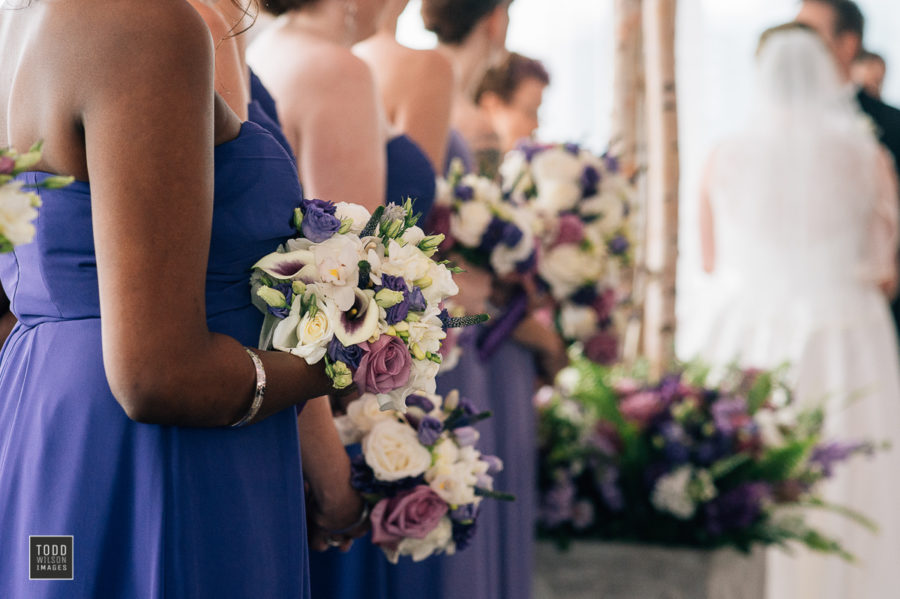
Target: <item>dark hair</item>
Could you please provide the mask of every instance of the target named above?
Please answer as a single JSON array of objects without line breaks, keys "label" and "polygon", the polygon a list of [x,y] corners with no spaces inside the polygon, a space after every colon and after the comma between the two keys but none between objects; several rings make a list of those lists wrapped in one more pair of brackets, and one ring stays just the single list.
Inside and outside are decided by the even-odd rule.
[{"label": "dark hair", "polygon": [[822,38],[815,29],[804,23],[793,21],[766,29],[760,36],[755,54],[758,56],[767,42],[775,35],[780,33],[792,31],[802,31],[807,32],[820,39]]},{"label": "dark hair", "polygon": [[862,50],[859,55],[854,61],[858,63],[867,62],[878,62],[886,66],[886,61],[883,56],[877,53],[866,50]]},{"label": "dark hair", "polygon": [[833,32],[835,36],[847,33],[855,34],[862,40],[864,36],[865,24],[865,19],[858,5],[853,0],[806,0],[828,5],[834,10],[836,17],[835,28]]},{"label": "dark hair", "polygon": [[234,24],[229,31],[228,37],[233,37],[244,33],[251,28],[256,21],[259,11],[259,0],[250,0],[246,4],[240,0],[231,0],[232,4],[242,12],[245,17],[251,17],[250,23],[240,30],[236,29],[243,21],[243,17],[239,22]]},{"label": "dark hair", "polygon": [[276,16],[281,15],[290,11],[304,8],[315,4],[319,0],[262,0],[262,7],[268,12]]},{"label": "dark hair", "polygon": [[528,79],[536,79],[546,86],[550,84],[550,76],[541,62],[513,52],[499,65],[488,70],[478,88],[475,97],[476,102],[480,101],[483,94],[490,92],[495,94],[508,104],[522,82]]},{"label": "dark hair", "polygon": [[508,0],[422,0],[422,17],[426,29],[436,34],[440,42],[446,44],[458,44],[462,42],[471,34],[475,27],[482,19]]}]

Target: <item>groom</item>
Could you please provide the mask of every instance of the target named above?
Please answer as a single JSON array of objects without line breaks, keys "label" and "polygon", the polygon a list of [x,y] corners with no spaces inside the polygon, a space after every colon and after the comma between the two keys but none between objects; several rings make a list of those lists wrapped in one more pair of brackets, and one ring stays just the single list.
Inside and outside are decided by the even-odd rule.
[{"label": "groom", "polygon": [[[812,27],[823,37],[832,50],[846,84],[851,86],[851,72],[854,61],[862,51],[865,20],[856,3],[850,0],[803,0],[801,8],[796,20]],[[860,108],[872,119],[877,127],[880,141],[892,153],[898,173],[900,173],[900,110],[886,104],[858,88],[855,95]],[[900,332],[900,298],[893,300],[892,310],[897,327]]]}]

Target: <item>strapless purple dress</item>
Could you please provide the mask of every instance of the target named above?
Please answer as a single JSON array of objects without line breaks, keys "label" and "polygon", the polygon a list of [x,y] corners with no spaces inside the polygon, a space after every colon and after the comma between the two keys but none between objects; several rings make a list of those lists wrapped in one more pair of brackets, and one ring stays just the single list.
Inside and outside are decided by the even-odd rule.
[{"label": "strapless purple dress", "polygon": [[[0,257],[0,279],[19,321],[2,349],[0,367],[0,598],[163,597],[309,598],[304,494],[295,410],[289,409],[243,429],[200,429],[141,424],[128,419],[110,391],[103,367],[97,272],[92,235],[90,186],[78,181],[66,189],[40,192],[43,200],[34,241]],[[209,264],[206,276],[206,308],[210,330],[232,336],[249,347],[256,344],[263,316],[252,306],[248,283],[251,266],[292,234],[289,215],[301,196],[294,165],[270,133],[247,121],[237,138],[215,149],[215,194]],[[67,581],[29,581],[28,535],[73,535],[74,580]],[[21,178],[32,183],[47,175],[29,172]]]}]

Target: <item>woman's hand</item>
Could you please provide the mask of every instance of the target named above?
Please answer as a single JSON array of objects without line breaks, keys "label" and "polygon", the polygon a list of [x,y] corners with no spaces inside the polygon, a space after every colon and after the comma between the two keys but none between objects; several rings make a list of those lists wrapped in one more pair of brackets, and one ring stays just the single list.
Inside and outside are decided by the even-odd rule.
[{"label": "woman's hand", "polygon": [[320,504],[311,498],[308,503],[307,514],[309,544],[312,549],[318,551],[325,551],[331,547],[337,547],[342,551],[348,551],[354,540],[364,535],[369,529],[369,520],[365,511],[365,504],[360,494],[351,487],[348,483],[339,495],[329,499],[327,505]]}]

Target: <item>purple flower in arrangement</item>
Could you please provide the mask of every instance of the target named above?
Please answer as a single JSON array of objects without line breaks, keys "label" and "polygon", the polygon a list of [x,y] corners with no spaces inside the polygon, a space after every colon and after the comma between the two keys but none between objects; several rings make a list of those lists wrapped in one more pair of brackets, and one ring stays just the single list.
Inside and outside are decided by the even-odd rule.
[{"label": "purple flower in arrangement", "polygon": [[344,346],[335,336],[329,344],[327,351],[329,358],[333,361],[339,361],[343,362],[353,369],[357,368],[364,352],[357,344],[349,347]]},{"label": "purple flower in arrangement", "polygon": [[659,430],[661,436],[664,442],[663,449],[663,453],[667,461],[673,465],[678,465],[686,463],[690,460],[691,451],[690,448],[691,440],[687,433],[681,425],[672,421],[661,424]]},{"label": "purple flower in arrangement", "polygon": [[465,523],[470,523],[476,519],[479,509],[479,504],[471,503],[458,506],[449,513],[449,517],[456,522]]},{"label": "purple flower in arrangement", "polygon": [[582,192],[582,197],[589,198],[595,196],[598,192],[601,179],[600,172],[594,167],[588,164],[584,169],[580,178],[580,184]]},{"label": "purple flower in arrangement", "polygon": [[470,426],[465,426],[461,427],[454,428],[454,434],[459,445],[463,447],[468,446],[474,446],[477,442],[480,436],[477,430]]},{"label": "purple flower in arrangement", "polygon": [[334,204],[317,199],[309,200],[303,199],[300,204],[303,217],[300,230],[304,237],[315,243],[323,242],[332,237],[340,229],[341,221],[335,216],[336,208]]},{"label": "purple flower in arrangement", "polygon": [[516,271],[520,274],[525,274],[534,271],[537,265],[537,250],[535,250],[526,259],[521,261],[516,264]]},{"label": "purple flower in arrangement", "polygon": [[369,494],[379,496],[392,496],[400,492],[422,484],[424,480],[423,476],[405,478],[398,481],[387,482],[378,480],[370,466],[365,461],[365,457],[362,453],[351,458],[351,486],[362,494]]},{"label": "purple flower in arrangement", "polygon": [[748,412],[748,406],[745,398],[741,397],[723,398],[719,399],[712,404],[711,411],[716,427],[722,434],[730,436],[752,423],[752,419]]},{"label": "purple flower in arrangement", "polygon": [[487,473],[491,475],[495,475],[503,470],[503,464],[502,460],[498,457],[494,455],[482,455],[481,460],[488,463],[488,469]]},{"label": "purple flower in arrangement", "polygon": [[527,140],[522,140],[517,144],[516,149],[522,152],[529,163],[533,160],[536,155],[550,148],[550,146],[540,144]]},{"label": "purple flower in arrangement", "polygon": [[621,512],[625,507],[625,500],[619,485],[619,479],[620,473],[618,469],[614,467],[608,467],[601,471],[597,477],[596,484],[603,500],[609,510],[613,512]]},{"label": "purple flower in arrangement", "polygon": [[454,196],[459,200],[465,202],[470,201],[474,198],[475,194],[473,187],[464,184],[460,184],[455,186],[454,191]]},{"label": "purple flower in arrangement", "polygon": [[435,444],[439,438],[443,430],[443,423],[436,418],[430,416],[426,416],[418,423],[418,439],[421,444],[427,446],[431,446]]},{"label": "purple flower in arrangement", "polygon": [[745,529],[752,525],[761,515],[764,502],[770,499],[772,489],[768,484],[756,482],[743,484],[720,495],[704,506],[703,511],[705,517],[707,530],[714,535],[720,535],[729,531]]},{"label": "purple flower in arrangement", "polygon": [[415,407],[421,409],[423,412],[428,413],[434,410],[435,406],[433,402],[425,396],[415,394],[409,395],[406,400],[406,405],[409,407]]},{"label": "purple flower in arrangement", "polygon": [[422,485],[398,494],[393,497],[380,500],[371,511],[372,541],[377,544],[390,544],[397,543],[404,538],[422,539],[437,526],[442,517],[448,512],[448,506],[430,487]]},{"label": "purple flower in arrangement", "polygon": [[580,153],[580,149],[581,149],[579,145],[575,143],[563,143],[563,149],[568,152],[576,156]]},{"label": "purple flower in arrangement", "polygon": [[376,341],[371,343],[365,342],[360,345],[365,352],[353,377],[361,392],[378,393],[387,393],[408,383],[412,363],[412,359],[408,349],[400,338],[387,335],[383,335]]},{"label": "purple flower in arrangement", "polygon": [[590,448],[604,455],[611,457],[618,455],[620,450],[621,441],[615,428],[608,423],[604,422],[600,422],[586,439],[586,445]]},{"label": "purple flower in arrangement", "polygon": [[558,222],[557,234],[552,244],[554,247],[559,245],[580,243],[584,238],[584,225],[579,217],[570,213],[565,213],[560,216]]},{"label": "purple flower in arrangement", "polygon": [[464,524],[454,521],[452,524],[452,538],[458,551],[466,549],[471,543],[477,529],[477,522],[475,521],[469,524]]},{"label": "purple flower in arrangement", "polygon": [[709,438],[705,439],[696,444],[694,453],[698,464],[704,466],[709,466],[728,455],[732,455],[736,452],[731,438],[722,434],[718,433]]},{"label": "purple flower in arrangement", "polygon": [[627,397],[620,402],[619,407],[620,412],[624,418],[645,427],[657,416],[663,412],[667,404],[662,397],[660,393],[652,391],[643,391]]},{"label": "purple flower in arrangement", "polygon": [[376,288],[376,292],[383,289],[387,289],[403,293],[403,300],[397,304],[386,309],[386,322],[391,325],[396,324],[406,319],[410,309],[410,292],[406,282],[402,277],[383,274],[381,278],[382,280],[382,285]]},{"label": "purple flower in arrangement", "polygon": [[549,528],[555,528],[572,519],[576,492],[574,484],[569,478],[558,482],[548,491],[543,495],[538,517],[542,523]]},{"label": "purple flower in arrangement", "polygon": [[623,255],[628,251],[630,244],[627,238],[622,235],[616,235],[608,244],[610,252],[615,255]]},{"label": "purple flower in arrangement", "polygon": [[414,286],[409,294],[408,300],[409,304],[409,310],[416,311],[423,311],[426,309],[427,305],[421,288]]},{"label": "purple flower in arrangement", "polygon": [[445,331],[448,329],[449,325],[452,321],[452,318],[446,308],[442,308],[438,315],[438,319],[442,322],[442,327]]},{"label": "purple flower in arrangement", "polygon": [[848,459],[858,453],[864,453],[870,455],[874,452],[871,444],[858,442],[844,442],[834,441],[824,443],[819,445],[814,448],[810,458],[810,463],[820,468],[823,475],[829,479],[833,474],[835,465]]},{"label": "purple flower in arrangement", "polygon": [[603,157],[604,162],[606,170],[614,174],[619,172],[620,168],[620,163],[619,159],[613,156],[606,152]]},{"label": "purple flower in arrangement", "polygon": [[15,167],[15,160],[8,156],[0,156],[0,175],[12,174]]},{"label": "purple flower in arrangement", "polygon": [[483,234],[481,243],[478,249],[482,252],[489,254],[504,240],[504,236],[506,229],[507,222],[494,215]]},{"label": "purple flower in arrangement", "polygon": [[570,297],[571,301],[575,304],[582,306],[592,306],[597,299],[598,295],[594,285],[584,285],[576,290]]},{"label": "purple flower in arrangement", "polygon": [[585,354],[589,360],[599,364],[608,365],[612,364],[618,359],[618,338],[614,333],[606,331],[600,331],[588,340],[585,344],[584,348]]},{"label": "purple flower in arrangement", "polygon": [[658,389],[661,396],[666,403],[670,403],[680,396],[683,389],[680,374],[669,374],[662,378],[659,384]]},{"label": "purple flower in arrangement", "polygon": [[466,397],[461,397],[459,400],[458,406],[466,416],[472,416],[478,414],[479,410],[476,404],[470,399]]},{"label": "purple flower in arrangement", "polygon": [[278,282],[270,286],[284,295],[287,304],[283,307],[275,307],[267,304],[267,311],[279,319],[284,319],[288,317],[293,299],[293,290],[290,282]]},{"label": "purple flower in arrangement", "polygon": [[591,502],[586,500],[580,500],[574,504],[572,521],[573,525],[576,530],[584,530],[591,526],[595,520],[594,508]]},{"label": "purple flower in arrangement", "polygon": [[601,293],[596,293],[596,299],[592,302],[592,306],[597,314],[599,322],[604,322],[609,319],[618,302],[616,291],[612,288],[608,288]]},{"label": "purple flower in arrangement", "polygon": [[513,223],[507,221],[503,233],[501,243],[506,246],[512,248],[518,245],[521,241],[524,235],[521,229]]}]

